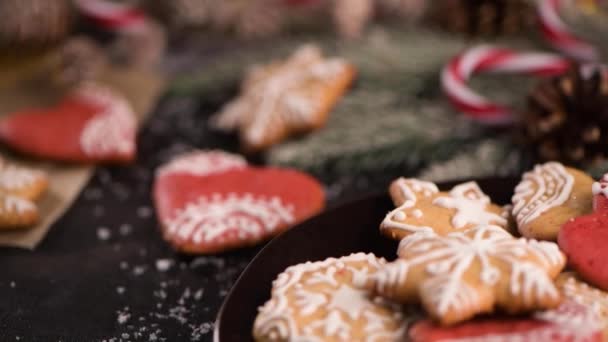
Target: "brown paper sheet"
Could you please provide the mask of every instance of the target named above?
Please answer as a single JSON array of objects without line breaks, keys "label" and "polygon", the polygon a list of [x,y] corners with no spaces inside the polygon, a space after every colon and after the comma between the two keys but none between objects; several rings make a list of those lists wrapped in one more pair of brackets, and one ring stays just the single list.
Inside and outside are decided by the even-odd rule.
[{"label": "brown paper sheet", "polygon": [[[93,174],[94,166],[86,165],[74,165],[38,160],[32,160],[22,155],[16,155],[2,150],[2,155],[19,164],[42,169],[48,173],[50,181],[49,189],[43,198],[38,202],[41,218],[40,222],[30,229],[0,233],[0,246],[8,246],[29,249],[34,249],[43,239],[51,227],[65,212],[71,205]],[[0,116],[8,115],[15,110],[35,107],[53,103],[60,95],[45,81],[37,80],[35,75],[41,75],[36,69],[42,70],[50,57],[46,56],[36,61],[18,62],[0,60]],[[153,107],[164,87],[164,80],[156,71],[146,70],[115,68],[106,68],[100,77],[99,82],[110,86],[124,95],[129,100],[138,116],[141,123]]]}]

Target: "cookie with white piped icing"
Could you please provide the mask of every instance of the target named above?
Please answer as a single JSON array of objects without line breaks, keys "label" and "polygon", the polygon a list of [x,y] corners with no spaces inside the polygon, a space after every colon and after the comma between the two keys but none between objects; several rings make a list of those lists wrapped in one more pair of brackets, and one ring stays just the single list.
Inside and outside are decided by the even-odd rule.
[{"label": "cookie with white piped icing", "polygon": [[26,199],[19,197],[2,193],[0,193],[0,230],[5,230],[20,229],[30,227],[38,221],[39,217],[37,206],[32,202]]},{"label": "cookie with white piped icing", "polygon": [[544,164],[536,165],[533,170],[524,173],[521,182],[516,186],[512,201],[513,207],[512,212],[517,224],[519,231],[524,237],[547,240],[556,240],[562,225],[572,218],[590,213],[592,209],[592,196],[591,188],[594,181],[590,176],[581,171],[564,166],[556,162],[549,162]]},{"label": "cookie with white piped icing", "polygon": [[23,198],[31,201],[35,201],[41,197],[48,187],[48,177],[43,171],[31,168],[23,167],[0,159],[0,192],[5,194]]},{"label": "cookie with white piped icing", "polygon": [[296,50],[286,61],[276,61],[266,65],[252,68],[243,83],[240,96],[230,102],[212,118],[212,125],[222,130],[239,132],[242,144],[247,151],[259,151],[279,142],[294,134],[306,133],[324,125],[331,110],[354,79],[356,71],[351,64],[341,58],[324,58],[318,46],[306,45]]},{"label": "cookie with white piped icing", "polygon": [[324,207],[325,197],[322,187],[315,179],[306,174],[294,170],[274,168],[259,168],[247,166],[245,160],[238,156],[218,151],[197,151],[177,157],[166,165],[161,167],[156,175],[154,186],[154,201],[164,237],[176,250],[194,254],[209,254],[257,244],[318,213]]},{"label": "cookie with white piped icing", "polygon": [[400,178],[394,181],[388,189],[397,208],[387,214],[380,227],[381,233],[398,240],[415,233],[435,233],[439,235],[445,235],[455,231],[463,230],[481,224],[492,224],[507,228],[509,221],[503,208],[492,203],[475,182],[468,182],[456,186],[449,192],[440,192],[434,183],[413,179]]},{"label": "cookie with white piped icing", "polygon": [[604,337],[604,340],[608,340],[608,292],[605,291],[588,284],[582,280],[573,272],[567,272],[560,274],[556,281],[556,283],[565,298],[591,309],[601,323]]},{"label": "cookie with white piped icing", "polygon": [[501,227],[489,225],[480,225],[475,227],[441,236],[434,234],[419,233],[407,236],[400,243],[397,260],[382,266],[368,281],[367,286],[374,293],[402,303],[412,303],[421,302],[427,313],[435,320],[446,326],[465,321],[479,314],[492,312],[498,309],[508,313],[517,313],[554,308],[561,303],[562,297],[553,280],[565,266],[566,259],[555,243],[514,238]]},{"label": "cookie with white piped icing", "polygon": [[382,266],[386,262],[370,254],[359,253],[337,259],[331,258],[317,262],[309,262],[289,267],[277,277],[272,286],[271,299],[262,306],[254,323],[253,334],[256,341],[372,341],[376,342],[404,340],[408,323],[400,305],[395,304],[378,297],[373,297],[359,287],[369,275]]}]

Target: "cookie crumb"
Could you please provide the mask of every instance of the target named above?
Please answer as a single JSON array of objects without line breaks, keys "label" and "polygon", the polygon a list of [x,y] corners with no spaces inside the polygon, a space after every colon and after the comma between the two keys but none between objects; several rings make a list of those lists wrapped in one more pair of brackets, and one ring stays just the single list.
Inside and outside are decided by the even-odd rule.
[{"label": "cookie crumb", "polygon": [[159,272],[165,272],[169,270],[173,265],[173,260],[169,259],[157,259],[156,262],[156,267]]},{"label": "cookie crumb", "polygon": [[110,239],[111,237],[111,232],[108,228],[104,227],[101,227],[97,229],[97,238],[102,241],[106,241]]},{"label": "cookie crumb", "polygon": [[119,231],[122,236],[126,236],[130,234],[131,233],[133,229],[131,225],[124,223],[126,224],[122,224],[119,228]]}]

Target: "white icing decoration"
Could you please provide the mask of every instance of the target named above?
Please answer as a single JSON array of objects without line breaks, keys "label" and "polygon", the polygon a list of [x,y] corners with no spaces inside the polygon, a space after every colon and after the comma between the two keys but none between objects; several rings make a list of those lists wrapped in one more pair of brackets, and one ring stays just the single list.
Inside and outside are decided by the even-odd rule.
[{"label": "white icing decoration", "polygon": [[282,63],[273,63],[266,67],[257,67],[252,70],[244,84],[241,96],[227,104],[220,113],[212,117],[212,125],[225,130],[233,130],[241,126],[245,126],[243,137],[251,144],[260,144],[267,136],[269,131],[275,130],[278,124],[298,128],[307,127],[317,121],[315,117],[322,105],[323,88],[309,86],[315,82],[321,85],[332,82],[347,69],[347,63],[340,59],[323,59],[320,51],[316,46],[307,45],[297,50],[289,59]]},{"label": "white icing decoration", "polygon": [[[462,278],[474,262],[482,266],[477,276],[482,283],[492,288],[503,275],[495,263],[508,264],[508,274],[511,294],[519,296],[524,304],[536,303],[543,298],[556,298],[560,295],[546,271],[547,268],[562,268],[565,262],[565,258],[554,243],[514,238],[499,226],[482,225],[443,236],[425,234],[413,234],[403,239],[399,246],[400,259],[386,266],[374,276],[378,292],[390,295],[402,284],[408,281],[407,277],[410,269],[418,266],[423,266],[428,276],[419,287],[422,297],[428,299],[427,303],[434,307],[434,311],[442,315],[449,311],[467,311],[469,307],[475,307],[479,293],[471,288]],[[533,255],[536,260],[528,260]]]},{"label": "white icing decoration", "polygon": [[[330,339],[345,341],[353,340],[353,328],[355,323],[362,323],[366,341],[397,341],[403,339],[407,328],[399,307],[380,298],[370,299],[367,292],[355,287],[357,283],[386,262],[382,259],[378,259],[371,254],[358,253],[338,259],[331,258],[318,262],[309,262],[289,267],[273,281],[272,298],[261,308],[254,324],[254,332],[256,336],[267,336],[274,340],[295,341],[324,341]],[[321,317],[301,326],[295,321],[295,317],[305,317],[314,315]],[[352,275],[352,281],[338,280],[335,276],[339,273],[343,275],[348,274]],[[290,300],[290,293],[294,293],[295,301]],[[382,310],[386,314],[382,316],[378,310]]]},{"label": "white icing decoration", "polygon": [[18,197],[10,195],[4,195],[0,197],[2,204],[0,207],[0,213],[6,213],[10,214],[11,213],[24,214],[29,212],[33,212],[38,211],[34,203],[28,200]]},{"label": "white icing decoration", "polygon": [[20,167],[15,165],[10,165],[0,164],[0,188],[9,191],[14,191],[26,188],[46,178],[46,176],[44,172],[27,168]]},{"label": "white icing decoration", "polygon": [[528,224],[550,209],[561,205],[567,201],[571,194],[574,183],[574,177],[568,173],[564,166],[556,162],[551,162],[535,166],[533,171],[526,172],[523,176],[522,182],[516,187],[514,196],[512,197],[513,207],[513,214],[519,227]]},{"label": "white icing decoration", "polygon": [[159,169],[157,174],[164,176],[177,173],[187,173],[199,176],[204,176],[224,172],[231,170],[245,168],[247,164],[246,160],[241,156],[220,151],[194,151],[180,156],[174,159],[170,162]]},{"label": "white icing decoration", "polygon": [[278,197],[267,198],[261,197],[255,197],[251,194],[236,194],[232,193],[227,196],[212,193],[211,198],[204,196],[200,197],[198,201],[188,204],[181,210],[177,210],[173,218],[166,222],[167,233],[179,239],[190,240],[197,244],[222,239],[224,234],[233,231],[238,232],[238,237],[242,239],[249,237],[259,237],[275,231],[278,227],[292,224],[295,220],[293,204],[285,203]]},{"label": "white icing decoration", "polygon": [[449,197],[445,196],[439,197],[434,200],[432,204],[445,208],[452,209],[456,209],[456,213],[452,218],[452,226],[457,229],[462,228],[470,224],[490,224],[507,225],[506,219],[502,216],[486,210],[486,206],[490,204],[490,200],[486,195],[482,193],[478,186],[475,182],[468,182],[457,186],[452,189]]},{"label": "white icing decoration", "polygon": [[433,228],[426,226],[417,226],[398,221],[406,220],[407,215],[402,211],[415,207],[418,201],[416,193],[422,193],[422,196],[429,197],[439,192],[439,191],[436,185],[430,182],[421,181],[416,179],[409,179],[401,178],[394,182],[399,188],[404,201],[399,207],[388,213],[382,223],[382,228],[392,228],[404,230],[411,232],[434,232]]},{"label": "white icing decoration", "polygon": [[80,143],[82,151],[88,156],[99,157],[103,157],[114,154],[131,154],[135,149],[135,142],[136,124],[135,115],[129,103],[121,96],[106,88],[99,85],[90,84],[86,84],[77,91],[78,96],[102,108],[101,112],[97,113],[90,119],[86,122],[80,137]]},{"label": "white icing decoration", "polygon": [[599,182],[594,182],[592,186],[592,191],[593,195],[596,195],[601,194],[605,197],[608,197],[608,174],[604,174],[602,178]]},{"label": "white icing decoration", "polygon": [[591,286],[584,282],[576,280],[572,275],[562,284],[561,289],[565,297],[579,304],[590,308],[597,317],[602,320],[604,326],[608,328],[608,293]]}]

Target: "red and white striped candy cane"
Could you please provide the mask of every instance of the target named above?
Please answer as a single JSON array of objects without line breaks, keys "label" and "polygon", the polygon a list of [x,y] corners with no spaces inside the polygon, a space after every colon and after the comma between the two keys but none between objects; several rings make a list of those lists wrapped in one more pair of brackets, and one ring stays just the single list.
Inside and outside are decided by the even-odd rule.
[{"label": "red and white striped candy cane", "polygon": [[144,11],[132,4],[111,2],[107,0],[75,0],[76,5],[83,15],[94,22],[101,27],[110,31],[125,32],[132,32],[140,30],[145,26],[146,16]]},{"label": "red and white striped candy cane", "polygon": [[559,51],[575,59],[583,61],[595,61],[599,58],[599,54],[597,50],[593,45],[574,35],[559,16],[559,9],[562,0],[537,0],[537,9],[541,31],[546,41]]},{"label": "red and white striped candy cane", "polygon": [[545,53],[520,53],[507,49],[488,46],[479,46],[468,50],[452,59],[443,69],[441,79],[443,89],[452,104],[458,109],[474,119],[487,124],[499,125],[511,123],[513,119],[512,110],[506,107],[488,100],[475,92],[467,86],[467,80],[475,74],[484,72],[499,73],[520,73],[534,75],[552,75],[562,73],[571,65],[569,60],[557,55]]}]

